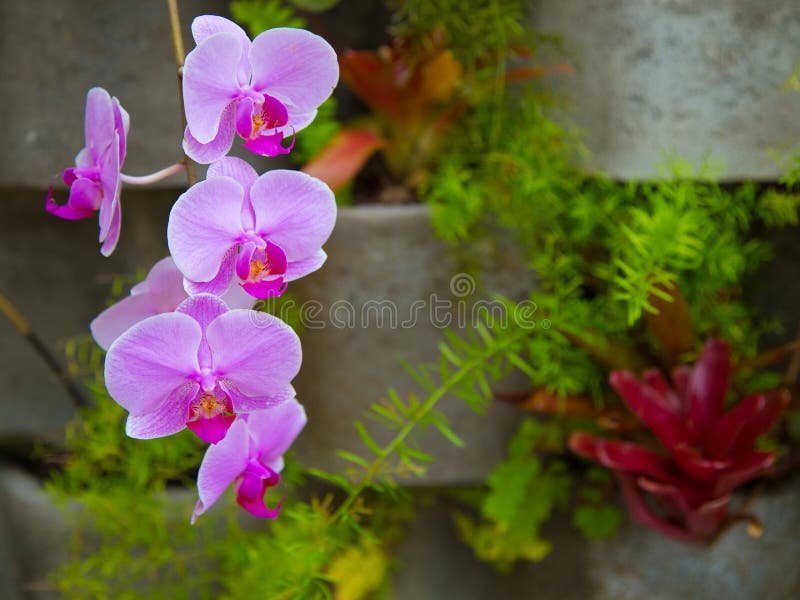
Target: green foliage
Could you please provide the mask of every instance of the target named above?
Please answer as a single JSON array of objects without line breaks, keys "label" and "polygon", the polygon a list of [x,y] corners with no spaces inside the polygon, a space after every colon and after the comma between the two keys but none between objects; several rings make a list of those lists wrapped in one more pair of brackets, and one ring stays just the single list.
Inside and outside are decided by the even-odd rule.
[{"label": "green foliage", "polygon": [[304,165],[321,150],[342,128],[341,122],[336,119],[337,102],[335,98],[331,97],[320,105],[316,119],[297,136],[295,147],[289,155],[297,165]]},{"label": "green foliage", "polygon": [[581,484],[577,490],[577,496],[579,503],[573,511],[572,520],[573,525],[578,529],[589,539],[603,539],[611,537],[616,533],[623,520],[623,515],[618,507],[608,504],[608,499],[613,490],[613,483],[611,475],[608,471],[595,467],[590,467],[584,472]]},{"label": "green foliage", "polygon": [[393,8],[393,35],[423,38],[437,31],[447,32],[448,46],[462,65],[468,68],[495,57],[506,58],[510,53],[512,48],[527,45],[529,41],[524,24],[529,3],[521,0],[393,0],[387,3]]},{"label": "green foliage", "polygon": [[483,522],[477,523],[465,514],[456,514],[455,523],[463,540],[472,547],[477,557],[493,564],[502,571],[507,572],[516,560],[522,559],[534,561],[541,560],[551,551],[551,544],[540,536],[541,525],[548,520],[554,510],[565,507],[569,499],[571,478],[563,460],[545,458],[536,454],[540,449],[556,445],[563,448],[560,430],[533,420],[525,420],[509,445],[508,457],[496,467],[487,479],[488,490],[480,506]]},{"label": "green foliage", "polygon": [[277,27],[287,27],[302,28],[306,27],[306,20],[295,13],[294,9],[281,0],[234,0],[230,6],[231,13],[234,19],[246,27],[251,37],[255,37],[265,30]]}]

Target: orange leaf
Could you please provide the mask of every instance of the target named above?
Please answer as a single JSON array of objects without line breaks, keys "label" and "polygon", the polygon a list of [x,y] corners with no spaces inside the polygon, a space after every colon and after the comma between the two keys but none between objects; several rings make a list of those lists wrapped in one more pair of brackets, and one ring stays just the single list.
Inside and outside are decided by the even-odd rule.
[{"label": "orange leaf", "polygon": [[511,68],[507,70],[505,78],[506,83],[511,83],[541,77],[548,74],[555,73],[574,73],[573,67],[567,63],[559,63],[559,64],[543,66],[531,66]]},{"label": "orange leaf", "polygon": [[694,349],[697,342],[693,328],[689,308],[678,287],[671,283],[666,284],[658,284],[658,288],[673,298],[671,302],[665,300],[659,296],[652,294],[648,297],[648,302],[657,310],[659,314],[645,313],[645,320],[650,331],[658,341],[670,366],[676,365],[681,355]]}]

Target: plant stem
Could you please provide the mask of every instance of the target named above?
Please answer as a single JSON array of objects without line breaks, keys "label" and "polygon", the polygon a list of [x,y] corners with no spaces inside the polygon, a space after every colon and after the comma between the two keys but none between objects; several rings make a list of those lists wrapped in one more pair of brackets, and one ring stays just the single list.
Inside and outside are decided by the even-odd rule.
[{"label": "plant stem", "polygon": [[[184,104],[182,81],[183,67],[185,56],[185,52],[180,23],[180,19],[177,0],[167,0],[167,4],[169,15],[173,46],[177,68],[178,88],[178,93],[180,105],[182,126],[181,131],[185,131],[187,125]],[[195,164],[184,152],[184,158],[183,163],[185,166],[188,184],[191,187],[197,180]]]},{"label": "plant stem", "polygon": [[[789,355],[795,356],[800,349],[800,339],[796,339],[790,342],[764,352],[752,358],[743,360],[735,365],[736,370],[753,370],[762,368],[785,359]],[[787,382],[792,381],[787,379]]]},{"label": "plant stem", "polygon": [[33,330],[28,322],[21,313],[4,295],[0,294],[0,311],[14,326],[20,334],[24,337],[61,384],[76,406],[80,407],[87,406],[88,402],[72,379],[62,368],[58,361],[42,340]]},{"label": "plant stem", "polygon": [[378,452],[378,458],[369,465],[363,477],[356,487],[351,490],[348,495],[332,516],[331,520],[335,521],[343,517],[363,491],[368,488],[373,478],[393,452],[399,447],[422,420],[448,392],[460,383],[471,373],[482,365],[493,356],[501,352],[529,333],[521,328],[517,334],[508,338],[501,344],[487,348],[486,352],[463,363],[458,370],[441,383],[418,409],[415,415],[402,427],[391,441]]},{"label": "plant stem", "polygon": [[133,176],[122,173],[120,174],[120,178],[123,183],[134,185],[146,185],[158,182],[185,169],[185,163],[180,162],[150,174],[142,176]]}]

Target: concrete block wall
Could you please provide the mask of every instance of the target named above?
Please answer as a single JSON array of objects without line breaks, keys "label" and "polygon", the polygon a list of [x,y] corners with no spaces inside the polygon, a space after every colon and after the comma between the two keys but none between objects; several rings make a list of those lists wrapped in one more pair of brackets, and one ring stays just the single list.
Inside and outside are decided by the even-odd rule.
[{"label": "concrete block wall", "polygon": [[[133,118],[126,172],[138,175],[178,160],[180,133],[174,64],[165,7],[161,0],[102,2],[87,0],[0,1],[0,198],[0,292],[20,309],[54,355],[61,357],[66,339],[88,331],[88,323],[105,305],[112,276],[147,268],[167,253],[164,235],[168,213],[184,182],[178,176],[149,191],[124,191],[125,216],[119,249],[109,261],[98,255],[96,221],[64,222],[43,213],[44,194],[81,147],[85,92],[99,84],[121,99]],[[781,171],[768,152],[792,147],[800,138],[800,94],[783,94],[779,88],[800,55],[800,5],[791,0],[540,0],[532,4],[531,17],[540,30],[561,35],[577,73],[548,77],[548,83],[572,102],[566,117],[583,128],[592,157],[586,164],[619,178],[651,176],[665,152],[676,151],[698,164],[707,153],[726,162],[728,179],[775,180]],[[618,542],[588,546],[571,534],[557,533],[556,553],[542,565],[517,569],[512,579],[500,579],[457,542],[444,510],[435,509],[414,526],[400,554],[408,569],[397,580],[397,598],[561,598],[716,597],[715,582],[742,586],[729,597],[791,598],[800,593],[800,583],[779,560],[796,554],[769,530],[798,531],[793,490],[762,502],[768,533],[762,542],[745,541],[741,531],[712,553],[691,552],[630,525]],[[431,242],[424,211],[419,206],[401,214],[393,226],[379,208],[344,210],[329,248],[331,269],[297,283],[301,299],[367,298],[371,294],[407,303],[415,293],[446,292],[452,264],[441,246]],[[329,441],[344,435],[361,408],[350,403],[340,412],[338,399],[361,393],[363,405],[378,398],[388,383],[386,372],[401,374],[397,353],[417,361],[433,358],[434,331],[371,338],[368,331],[344,331],[335,339],[311,331],[307,336],[305,367],[297,386],[316,415],[301,452],[309,463],[330,460]],[[1,437],[45,438],[55,442],[75,408],[60,382],[6,320],[0,317]],[[483,474],[503,451],[503,437],[486,438],[484,423],[455,405],[450,415],[458,431],[470,431],[478,446],[463,452],[444,447],[432,469],[438,482],[464,482],[466,473]],[[377,1],[343,0],[331,19],[318,23],[337,47],[374,47],[382,38],[386,17]],[[749,292],[761,306],[778,308],[789,324],[800,299],[794,257],[799,256],[797,236],[787,231],[778,238],[783,256]],[[25,540],[19,548],[31,547],[42,532],[19,529],[24,519],[35,521],[43,506],[9,492],[20,480],[6,477],[0,481],[0,503],[13,517],[0,523],[0,537]],[[416,278],[414,290],[392,287],[377,279],[388,259],[402,258],[404,235],[425,247],[402,265],[410,279],[427,262],[436,263],[428,279]],[[19,588],[0,589],[2,598],[29,597],[29,582],[40,578],[15,562],[18,548],[0,542],[0,556]],[[188,49],[188,25],[194,13],[228,14],[225,0],[181,2]],[[509,434],[517,416],[498,407],[493,433]],[[357,270],[375,273],[372,289],[358,288]],[[343,113],[357,109],[352,97],[342,90]],[[738,574],[756,564],[761,570],[744,582]],[[372,251],[370,244],[393,234],[398,237]],[[286,163],[256,160],[259,171]],[[340,385],[333,403],[326,391]],[[616,578],[598,580],[607,571]]]}]

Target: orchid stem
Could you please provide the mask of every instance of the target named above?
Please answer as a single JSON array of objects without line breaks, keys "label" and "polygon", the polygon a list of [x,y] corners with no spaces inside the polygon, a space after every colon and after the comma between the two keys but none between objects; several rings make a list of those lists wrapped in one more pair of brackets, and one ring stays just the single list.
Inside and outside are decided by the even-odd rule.
[{"label": "orchid stem", "polygon": [[184,162],[180,162],[150,174],[142,176],[134,176],[121,173],[120,178],[122,182],[131,185],[149,185],[160,181],[180,172],[186,168]]},{"label": "orchid stem", "polygon": [[77,407],[87,406],[88,402],[69,375],[61,366],[47,346],[35,332],[22,314],[4,295],[0,293],[0,311],[13,325],[18,332],[24,337],[48,368],[56,377]]},{"label": "orchid stem", "polygon": [[[185,53],[180,23],[180,19],[177,0],[167,0],[167,4],[169,15],[173,46],[177,68],[178,87],[178,91],[181,113],[182,132],[185,131],[187,123],[186,119],[182,86],[182,78]],[[184,153],[183,163],[185,166],[188,185],[191,186],[197,182],[195,163]]]}]

